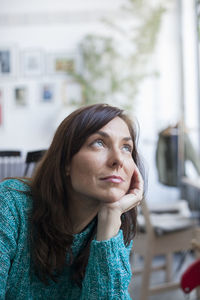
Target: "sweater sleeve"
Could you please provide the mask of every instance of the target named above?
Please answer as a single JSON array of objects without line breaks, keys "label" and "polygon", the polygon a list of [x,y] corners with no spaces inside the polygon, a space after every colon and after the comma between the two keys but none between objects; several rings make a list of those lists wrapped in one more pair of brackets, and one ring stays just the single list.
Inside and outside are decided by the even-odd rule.
[{"label": "sweater sleeve", "polygon": [[6,299],[5,298],[7,281],[8,275],[12,260],[14,256],[16,251],[17,230],[16,221],[17,221],[12,211],[12,208],[9,207],[10,197],[9,192],[3,192],[0,188],[0,300]]},{"label": "sweater sleeve", "polygon": [[129,257],[132,241],[128,247],[125,247],[124,243],[122,230],[120,230],[117,236],[105,241],[99,241],[93,240],[91,244],[90,250],[90,254],[87,267],[85,277],[83,281],[82,288],[81,300],[86,300],[109,299],[109,300],[116,299],[131,299],[128,290],[128,286],[132,275],[129,261]]}]

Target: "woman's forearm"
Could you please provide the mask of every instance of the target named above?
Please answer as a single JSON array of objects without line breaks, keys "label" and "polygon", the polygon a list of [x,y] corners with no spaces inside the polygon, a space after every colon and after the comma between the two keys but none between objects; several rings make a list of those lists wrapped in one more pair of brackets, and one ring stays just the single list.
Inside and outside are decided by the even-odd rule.
[{"label": "woman's forearm", "polygon": [[117,235],[119,231],[121,224],[121,214],[117,211],[110,209],[102,209],[98,214],[97,236],[97,241],[100,241],[107,240]]},{"label": "woman's forearm", "polygon": [[128,247],[125,246],[123,236],[122,230],[119,230],[118,234],[112,238],[105,240],[101,241],[93,240],[90,247],[90,255],[89,257],[85,275],[82,285],[81,296],[80,300],[91,299],[89,300],[104,299],[115,299],[132,300],[128,292],[128,288],[131,278],[132,274],[130,266],[129,258],[130,250],[132,246],[132,242]]}]

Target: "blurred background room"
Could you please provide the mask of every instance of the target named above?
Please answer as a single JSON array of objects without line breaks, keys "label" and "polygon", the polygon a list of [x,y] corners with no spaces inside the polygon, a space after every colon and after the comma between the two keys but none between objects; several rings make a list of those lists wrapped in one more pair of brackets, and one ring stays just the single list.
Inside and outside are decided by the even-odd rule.
[{"label": "blurred background room", "polygon": [[[139,228],[145,244],[135,241],[131,261],[133,268],[133,278],[130,285],[130,293],[134,300],[163,299],[182,300],[185,296],[180,284],[183,273],[196,260],[198,255],[200,208],[200,100],[199,51],[200,1],[196,0],[67,0],[35,0],[31,2],[23,0],[0,0],[0,180],[8,176],[30,176],[35,165],[49,145],[59,123],[71,112],[80,106],[104,102],[124,108],[137,124],[139,149],[148,182],[146,189],[146,199],[139,216]],[[164,254],[167,258],[167,274],[165,278],[161,269],[151,274],[148,264],[156,264],[164,261]],[[161,289],[149,291],[148,287],[165,279],[168,284]],[[196,286],[190,294],[190,299],[197,299]],[[179,248],[165,246],[166,254],[159,245],[179,245]],[[142,267],[141,274],[134,272],[136,266]],[[148,257],[149,244],[152,248]],[[153,232],[146,230],[152,226]],[[156,241],[164,236],[165,240]]]}]

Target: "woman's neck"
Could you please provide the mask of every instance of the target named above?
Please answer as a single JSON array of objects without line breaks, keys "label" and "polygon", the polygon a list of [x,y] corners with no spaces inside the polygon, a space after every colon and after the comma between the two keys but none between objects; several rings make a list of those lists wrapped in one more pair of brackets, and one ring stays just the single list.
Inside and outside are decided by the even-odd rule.
[{"label": "woman's neck", "polygon": [[79,233],[83,231],[88,224],[94,219],[98,212],[99,208],[99,203],[93,199],[91,199],[81,196],[83,195],[75,194],[73,192],[73,197],[72,195],[70,196],[69,194],[68,207],[68,214],[71,221],[73,234]]}]

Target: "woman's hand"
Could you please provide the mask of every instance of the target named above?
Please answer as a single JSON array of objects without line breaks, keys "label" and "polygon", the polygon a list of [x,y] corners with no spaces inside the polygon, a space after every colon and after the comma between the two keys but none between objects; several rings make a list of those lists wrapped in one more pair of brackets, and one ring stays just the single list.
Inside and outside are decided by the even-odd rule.
[{"label": "woman's hand", "polygon": [[101,208],[103,209],[107,209],[118,210],[120,214],[124,214],[123,213],[128,211],[134,207],[140,204],[141,201],[143,197],[143,180],[141,175],[137,167],[136,167],[132,176],[132,178],[130,188],[127,194],[122,197],[119,201],[112,203],[104,205],[105,206]]},{"label": "woman's hand", "polygon": [[115,236],[118,232],[121,225],[121,215],[126,212],[138,205],[139,205],[143,197],[143,180],[141,175],[137,167],[136,167],[132,176],[131,184],[128,193],[116,202],[113,203],[103,204],[99,211],[98,216],[97,236],[97,240],[105,240]]}]

